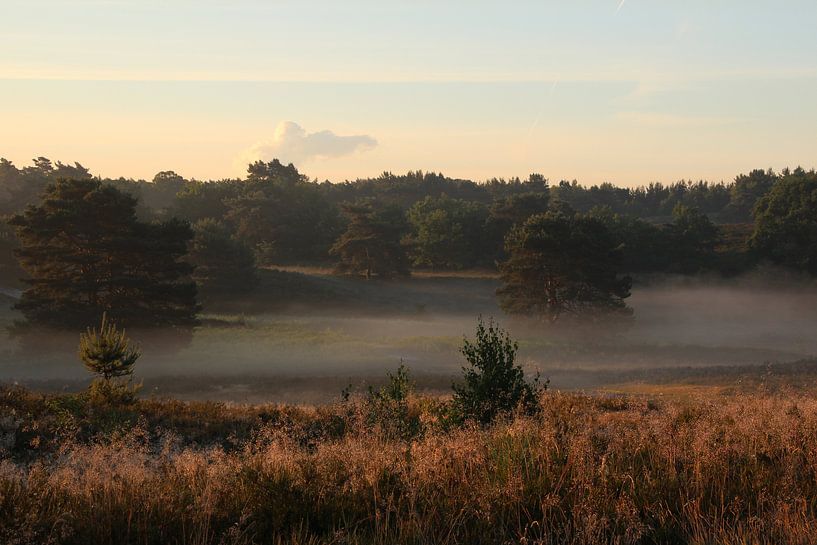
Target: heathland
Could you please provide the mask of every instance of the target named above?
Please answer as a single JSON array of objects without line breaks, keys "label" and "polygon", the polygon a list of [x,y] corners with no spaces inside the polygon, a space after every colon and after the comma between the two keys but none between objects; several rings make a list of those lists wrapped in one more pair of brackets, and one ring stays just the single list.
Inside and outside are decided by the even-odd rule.
[{"label": "heathland", "polygon": [[631,189],[548,182],[543,176],[478,183],[418,172],[339,184],[319,183],[276,161],[250,165],[246,179],[200,182],[162,171],[151,181],[94,178],[86,168],[42,159],[22,169],[0,159],[0,213],[8,215],[0,232],[0,501],[0,543],[419,543],[817,543],[817,359],[817,173],[801,169],[740,174],[731,184],[686,181]]},{"label": "heathland", "polygon": [[[716,393],[686,388],[682,395],[590,395],[548,392],[539,397],[537,414],[509,416],[487,427],[447,425],[440,398],[411,395],[402,412],[378,411],[365,394],[315,408],[272,404],[246,405],[145,399],[124,407],[101,406],[86,395],[43,395],[12,387],[0,391],[3,459],[0,463],[0,540],[4,543],[300,543],[583,543],[810,544],[817,540],[817,464],[817,408],[813,395],[763,387],[760,380],[750,393]],[[415,423],[407,434],[396,433],[405,419]]]}]

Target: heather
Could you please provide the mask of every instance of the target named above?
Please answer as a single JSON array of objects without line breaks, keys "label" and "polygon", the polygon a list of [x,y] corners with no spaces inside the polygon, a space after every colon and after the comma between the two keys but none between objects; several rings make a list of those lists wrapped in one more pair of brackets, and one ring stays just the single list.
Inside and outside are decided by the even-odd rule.
[{"label": "heather", "polygon": [[[536,412],[509,414],[489,425],[453,425],[446,415],[448,399],[410,395],[398,411],[387,403],[372,403],[377,396],[353,393],[348,400],[322,406],[242,405],[145,399],[114,407],[89,395],[41,395],[14,387],[2,390],[3,455],[0,464],[0,541],[7,543],[747,543],[813,543],[817,537],[817,462],[817,401],[808,394],[762,393],[724,395],[694,393],[674,398],[540,392]],[[417,424],[409,429],[398,425],[406,420]]]}]

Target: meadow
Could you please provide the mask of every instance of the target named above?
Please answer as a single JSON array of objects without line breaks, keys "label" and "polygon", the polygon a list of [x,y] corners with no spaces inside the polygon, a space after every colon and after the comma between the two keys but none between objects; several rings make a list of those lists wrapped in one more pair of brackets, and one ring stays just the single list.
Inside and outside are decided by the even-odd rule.
[{"label": "meadow", "polygon": [[2,460],[0,464],[0,541],[7,544],[40,543],[362,544],[487,543],[644,544],[648,543],[807,544],[817,541],[817,401],[812,395],[787,391],[724,394],[688,388],[683,396],[605,395],[547,392],[540,399],[536,416],[514,415],[488,427],[450,427],[444,420],[445,399],[412,395],[405,416],[420,423],[409,436],[395,434],[394,414],[373,412],[365,396],[316,407],[143,400],[128,406],[102,406],[82,395],[42,395],[16,387],[0,390]]},{"label": "meadow", "polygon": [[[520,344],[519,361],[529,376],[538,371],[552,381],[532,412],[507,414],[487,427],[452,420],[451,384],[461,378],[463,336],[471,336],[477,315],[499,315],[492,294],[496,280],[489,275],[426,275],[385,285],[332,277],[320,271],[271,272],[272,279],[312,294],[297,305],[273,305],[274,290],[263,291],[252,301],[227,301],[207,308],[200,325],[182,342],[139,331],[130,333],[145,348],[135,372],[143,387],[136,400],[97,397],[75,355],[77,335],[49,333],[30,338],[8,335],[0,350],[4,386],[0,386],[0,543],[385,544],[465,543],[608,544],[808,544],[817,542],[817,343],[811,333],[817,321],[814,287],[747,278],[736,281],[643,280],[631,298],[637,317],[625,327],[571,324],[554,330],[534,321],[499,318]],[[409,368],[414,386],[407,400],[378,399],[376,391],[401,361]],[[0,319],[10,326],[17,316],[8,310]]]},{"label": "meadow", "polygon": [[[767,365],[807,360],[817,353],[817,287],[776,273],[729,279],[640,278],[629,301],[635,311],[635,319],[624,326],[570,324],[550,328],[535,320],[503,316],[493,295],[499,280],[482,272],[418,274],[410,279],[386,282],[360,280],[331,276],[326,270],[299,269],[286,271],[264,270],[262,287],[248,298],[206,303],[200,324],[188,339],[174,339],[172,335],[141,331],[128,331],[143,350],[135,375],[144,382],[143,394],[185,399],[262,403],[270,401],[297,404],[327,403],[337,400],[340,390],[351,383],[357,390],[376,383],[402,362],[410,368],[422,393],[436,395],[447,393],[463,362],[458,352],[464,335],[471,335],[477,316],[494,317],[520,342],[520,362],[529,374],[539,372],[561,390],[613,388],[617,391],[644,390],[643,383],[668,385],[679,382],[711,383],[718,374],[729,387],[743,374],[761,375]],[[23,338],[8,336],[5,328],[20,316],[8,310],[9,299],[0,318],[0,378],[45,391],[80,391],[90,379],[75,357],[79,332],[46,332]]]}]

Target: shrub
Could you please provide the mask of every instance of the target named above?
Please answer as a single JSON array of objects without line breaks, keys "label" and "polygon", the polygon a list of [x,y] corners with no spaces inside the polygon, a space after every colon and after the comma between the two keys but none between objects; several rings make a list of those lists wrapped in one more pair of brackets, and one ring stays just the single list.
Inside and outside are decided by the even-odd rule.
[{"label": "shrub", "polygon": [[129,380],[125,382],[119,381],[99,379],[95,379],[90,383],[87,393],[87,401],[92,405],[126,405],[134,403],[143,384],[134,384]]},{"label": "shrub", "polygon": [[547,388],[547,382],[540,383],[538,374],[532,383],[525,380],[523,368],[514,364],[519,345],[510,336],[490,319],[486,325],[480,316],[477,326],[475,343],[466,338],[460,351],[470,365],[463,368],[463,384],[453,385],[454,393],[452,415],[455,421],[461,422],[472,420],[482,424],[489,424],[498,417],[518,409],[529,414],[537,410],[539,393]]},{"label": "shrub", "polygon": [[131,344],[124,330],[118,330],[115,324],[107,320],[107,315],[103,314],[100,330],[89,328],[80,337],[78,356],[88,370],[100,378],[93,381],[89,390],[91,401],[132,402],[138,390],[139,386],[132,386],[130,380],[126,382],[117,382],[112,379],[132,376],[133,367],[141,354],[140,350]]},{"label": "shrub", "polygon": [[401,362],[395,374],[388,373],[388,383],[378,391],[370,387],[365,402],[368,424],[379,426],[382,432],[391,437],[409,439],[417,436],[423,431],[419,416],[416,411],[412,411],[409,403],[409,399],[414,390],[414,383],[410,378],[408,368]]}]

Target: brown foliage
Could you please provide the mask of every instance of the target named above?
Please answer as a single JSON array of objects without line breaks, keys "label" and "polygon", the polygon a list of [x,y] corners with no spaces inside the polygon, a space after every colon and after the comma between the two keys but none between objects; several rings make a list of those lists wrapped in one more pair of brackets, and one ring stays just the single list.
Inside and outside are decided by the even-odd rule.
[{"label": "brown foliage", "polygon": [[436,424],[434,401],[413,397],[411,410],[421,410],[426,432],[412,440],[393,438],[368,424],[359,401],[318,408],[256,407],[141,401],[135,410],[138,425],[116,434],[65,434],[48,448],[34,445],[32,427],[42,432],[53,427],[53,399],[17,390],[0,392],[0,409],[13,416],[2,433],[26,436],[0,457],[0,543],[615,543],[814,543],[817,539],[817,399],[773,396],[698,397],[690,401],[654,404],[643,398],[610,398],[554,393],[542,396],[539,414],[501,422],[491,427],[446,430]]}]

